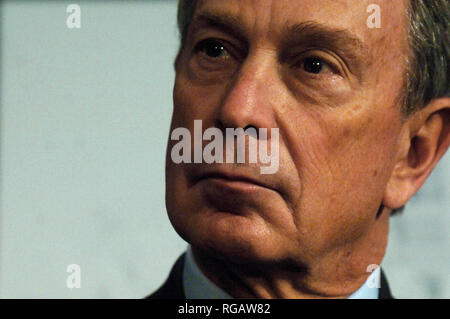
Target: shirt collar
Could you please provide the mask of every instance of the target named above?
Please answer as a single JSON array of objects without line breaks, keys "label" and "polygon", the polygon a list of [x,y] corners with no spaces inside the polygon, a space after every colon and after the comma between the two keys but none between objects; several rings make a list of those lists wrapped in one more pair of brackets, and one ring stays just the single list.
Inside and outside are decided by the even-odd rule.
[{"label": "shirt collar", "polygon": [[[195,262],[192,252],[191,246],[188,246],[183,270],[183,282],[184,292],[187,299],[233,299],[230,295],[216,285],[203,274]],[[371,274],[360,288],[347,298],[349,299],[378,299],[379,291],[380,275],[380,267],[377,267]]]},{"label": "shirt collar", "polygon": [[183,282],[184,292],[187,299],[233,299],[233,298],[207,278],[201,271],[197,265],[194,259],[192,252],[191,246],[188,246],[186,254],[185,261],[183,269]]}]

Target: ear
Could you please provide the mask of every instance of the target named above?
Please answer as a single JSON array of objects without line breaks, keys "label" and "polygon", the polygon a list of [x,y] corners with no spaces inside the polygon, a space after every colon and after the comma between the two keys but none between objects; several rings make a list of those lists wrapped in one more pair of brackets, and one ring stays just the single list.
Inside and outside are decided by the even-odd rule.
[{"label": "ear", "polygon": [[450,98],[440,98],[432,101],[424,108],[411,115],[406,121],[403,126],[399,142],[399,150],[396,162],[391,176],[389,180],[384,194],[383,203],[387,208],[393,209],[397,209],[405,205],[410,198],[417,192],[424,183],[436,165],[445,153],[450,145]]}]

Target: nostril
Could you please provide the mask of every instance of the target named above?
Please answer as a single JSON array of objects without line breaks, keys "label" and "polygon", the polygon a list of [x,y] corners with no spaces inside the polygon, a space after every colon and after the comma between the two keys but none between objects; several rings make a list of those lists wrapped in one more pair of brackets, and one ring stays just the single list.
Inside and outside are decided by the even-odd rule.
[{"label": "nostril", "polygon": [[257,139],[258,137],[258,129],[253,125],[247,125],[244,129],[245,135],[247,135],[249,136]]}]

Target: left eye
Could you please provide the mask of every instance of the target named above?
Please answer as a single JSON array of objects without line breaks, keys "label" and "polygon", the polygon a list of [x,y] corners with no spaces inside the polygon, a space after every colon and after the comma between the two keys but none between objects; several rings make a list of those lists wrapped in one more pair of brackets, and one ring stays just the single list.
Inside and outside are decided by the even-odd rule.
[{"label": "left eye", "polygon": [[200,51],[207,55],[208,57],[215,58],[220,58],[218,57],[226,58],[230,55],[228,51],[224,45],[218,41],[213,39],[207,39],[203,41],[202,41],[197,45],[196,50],[196,51]]},{"label": "left eye", "polygon": [[313,57],[309,58],[307,58],[303,60],[302,67],[306,72],[314,74],[319,74],[323,72],[327,67],[328,66],[326,62],[319,58]]}]

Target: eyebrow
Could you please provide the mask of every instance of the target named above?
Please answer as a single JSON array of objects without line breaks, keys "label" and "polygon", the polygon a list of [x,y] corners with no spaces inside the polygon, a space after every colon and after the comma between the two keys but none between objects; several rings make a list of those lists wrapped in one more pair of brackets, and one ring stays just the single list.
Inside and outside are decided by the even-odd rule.
[{"label": "eyebrow", "polygon": [[[315,48],[328,50],[335,53],[344,60],[352,73],[360,77],[362,76],[364,66],[368,66],[372,62],[370,51],[360,38],[346,29],[332,27],[313,21],[304,21],[291,25],[285,25],[282,30],[281,35],[281,41],[282,47],[291,49],[296,47],[300,48],[309,49]],[[225,33],[230,35],[244,43],[248,44],[248,38],[247,33],[240,19],[233,15],[224,13],[199,12],[194,18],[192,22],[193,33],[205,28],[210,28],[217,29]]]},{"label": "eyebrow", "polygon": [[227,14],[218,14],[206,12],[199,12],[194,18],[192,22],[192,27],[193,33],[204,28],[212,28],[217,29],[234,37],[244,42],[247,42],[246,32],[242,26],[241,22],[238,18],[233,15]]}]

